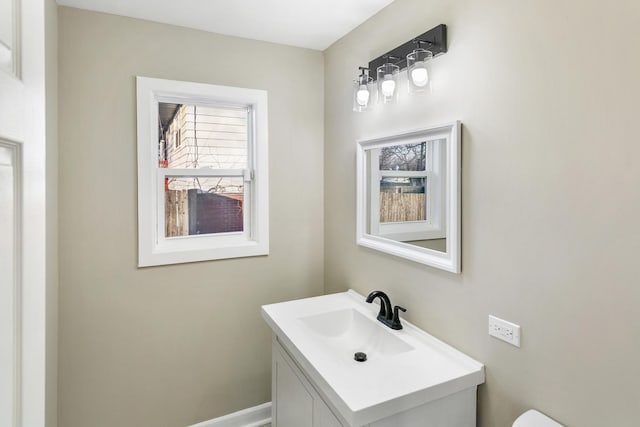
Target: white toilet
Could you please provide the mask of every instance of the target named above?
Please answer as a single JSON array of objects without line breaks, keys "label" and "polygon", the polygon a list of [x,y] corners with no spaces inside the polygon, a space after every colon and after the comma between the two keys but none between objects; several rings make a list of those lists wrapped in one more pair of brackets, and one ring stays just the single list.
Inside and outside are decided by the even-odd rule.
[{"label": "white toilet", "polygon": [[565,427],[543,414],[535,410],[529,410],[516,419],[513,424],[513,427]]}]

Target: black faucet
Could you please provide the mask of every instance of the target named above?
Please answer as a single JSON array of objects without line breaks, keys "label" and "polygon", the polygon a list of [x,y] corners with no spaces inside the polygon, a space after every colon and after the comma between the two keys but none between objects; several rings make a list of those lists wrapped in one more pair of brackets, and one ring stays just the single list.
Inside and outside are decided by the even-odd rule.
[{"label": "black faucet", "polygon": [[376,290],[371,292],[366,298],[366,303],[372,303],[375,298],[380,298],[380,310],[377,318],[380,322],[394,330],[399,330],[403,328],[399,317],[399,310],[406,312],[406,309],[400,306],[395,306],[392,310],[392,305],[388,296],[384,292]]}]

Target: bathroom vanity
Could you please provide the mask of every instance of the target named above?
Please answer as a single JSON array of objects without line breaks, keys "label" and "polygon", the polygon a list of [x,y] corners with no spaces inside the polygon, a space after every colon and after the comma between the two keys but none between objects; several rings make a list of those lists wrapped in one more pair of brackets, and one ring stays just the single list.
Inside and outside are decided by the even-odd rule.
[{"label": "bathroom vanity", "polygon": [[[395,331],[377,321],[378,305],[366,304],[363,296],[351,290],[347,292],[263,306],[262,315],[273,331],[272,350],[272,423],[274,427],[401,427],[423,426],[471,427],[476,425],[476,387],[484,382],[483,365],[403,320],[404,329]],[[366,353],[366,361],[359,362],[354,359],[354,353]]]}]

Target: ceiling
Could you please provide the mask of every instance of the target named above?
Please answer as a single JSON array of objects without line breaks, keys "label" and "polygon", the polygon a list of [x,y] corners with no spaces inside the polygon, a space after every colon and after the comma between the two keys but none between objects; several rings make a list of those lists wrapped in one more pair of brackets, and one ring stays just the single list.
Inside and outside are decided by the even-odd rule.
[{"label": "ceiling", "polygon": [[217,33],[264,41],[319,50],[323,50],[393,1],[394,0],[160,0],[56,0],[61,5],[131,17],[197,29]]}]

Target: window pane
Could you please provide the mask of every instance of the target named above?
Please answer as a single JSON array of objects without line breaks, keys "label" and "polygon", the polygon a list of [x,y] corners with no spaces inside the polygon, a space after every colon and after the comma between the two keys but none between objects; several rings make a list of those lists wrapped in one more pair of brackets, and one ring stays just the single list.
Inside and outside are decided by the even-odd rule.
[{"label": "window pane", "polygon": [[234,232],[242,232],[244,228],[244,215],[243,211],[244,199],[244,182],[242,177],[168,177],[165,181],[165,236],[169,237]]},{"label": "window pane", "polygon": [[248,116],[246,108],[220,107],[167,103],[159,103],[159,132],[158,151],[159,167],[168,168],[202,168],[225,169],[243,169],[247,167]]},{"label": "window pane", "polygon": [[393,177],[383,177],[380,182],[380,223],[419,221],[424,221],[427,219],[426,214],[426,191],[427,183],[425,178]]},{"label": "window pane", "polygon": [[382,170],[419,171],[424,171],[426,163],[426,142],[412,144],[405,144],[381,148],[379,169]]}]

